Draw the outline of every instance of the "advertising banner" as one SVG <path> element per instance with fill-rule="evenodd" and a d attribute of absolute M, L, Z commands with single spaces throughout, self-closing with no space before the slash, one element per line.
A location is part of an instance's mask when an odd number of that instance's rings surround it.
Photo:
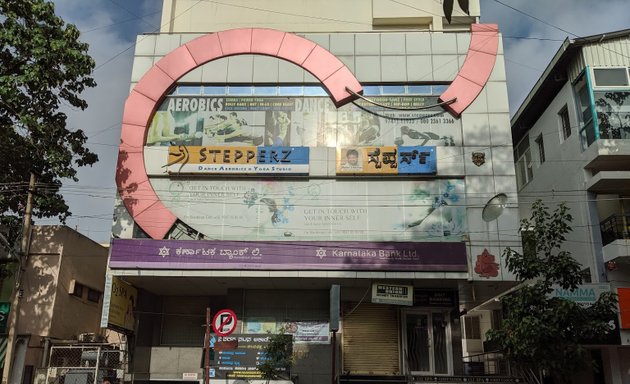
<path fill-rule="evenodd" d="M 135 310 L 137 302 L 138 293 L 136 288 L 115 276 L 111 276 L 111 291 L 109 303 L 108 318 L 108 325 L 116 329 L 120 329 L 133 332 L 135 325 Z"/>
<path fill-rule="evenodd" d="M 583 306 L 589 306 L 595 303 L 599 298 L 602 293 L 610 291 L 610 284 L 598 284 L 584 284 L 580 285 L 574 290 L 563 289 L 563 288 L 557 285 L 552 286 L 553 292 L 552 290 L 551 296 L 561 298 L 575 302 Z"/>
<path fill-rule="evenodd" d="M 253 174 L 258 175 L 263 174 L 267 175 L 284 174 L 308 174 L 309 166 L 309 147 L 282 147 L 226 146 L 192 146 L 180 145 L 169 147 L 168 160 L 164 166 L 169 174 Z"/>
<path fill-rule="evenodd" d="M 460 241 L 467 233 L 466 207 L 464 181 L 459 179 L 419 180 L 398 180 L 394 183 L 386 180 L 303 179 L 289 180 L 262 179 L 255 182 L 245 179 L 184 179 L 152 178 L 151 183 L 158 196 L 165 206 L 182 221 L 207 237 L 221 240 L 288 241 Z"/>
<path fill-rule="evenodd" d="M 254 270 L 258 269 L 271 270 L 372 270 L 395 271 L 452 271 L 463 272 L 467 271 L 466 246 L 464 242 L 424 242 L 420 243 L 400 242 L 267 242 L 241 241 L 186 240 L 113 239 L 110 260 L 110 268 L 173 269 L 233 269 Z"/>
<path fill-rule="evenodd" d="M 326 321 L 298 321 L 294 322 L 288 322 L 283 325 L 286 334 L 292 335 L 294 344 L 328 344 L 330 341 L 330 336 L 329 323 Z"/>
<path fill-rule="evenodd" d="M 148 131 L 146 145 L 155 146 L 183 145 L 190 146 L 283 146 L 312 147 L 385 146 L 458 146 L 462 145 L 461 120 L 453 118 L 440 107 L 421 111 L 398 111 L 384 109 L 361 100 L 337 109 L 328 97 L 254 97 L 168 96 L 155 114 Z M 434 104 L 438 101 L 436 96 L 373 96 L 374 100 L 394 107 L 409 108 Z"/>
<path fill-rule="evenodd" d="M 337 175 L 351 174 L 354 175 L 360 174 L 371 175 L 434 175 L 437 171 L 437 167 L 435 147 L 421 146 L 407 146 L 403 147 L 389 146 L 383 147 L 360 147 L 338 148 L 337 153 L 336 171 Z"/>

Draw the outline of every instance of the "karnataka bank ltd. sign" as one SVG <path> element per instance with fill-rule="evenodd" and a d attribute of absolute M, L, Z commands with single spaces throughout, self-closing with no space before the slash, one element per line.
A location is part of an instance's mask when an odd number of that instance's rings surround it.
<path fill-rule="evenodd" d="M 180 269 L 205 269 L 320 270 L 364 270 L 439 271 L 462 272 L 467 271 L 465 244 L 461 242 L 412 243 L 408 242 L 329 242 L 324 241 L 305 243 L 201 240 L 193 241 L 179 240 L 113 239 L 109 266 L 113 268 Z"/>
<path fill-rule="evenodd" d="M 169 91 L 182 76 L 194 69 L 211 61 L 230 56 L 247 54 L 264 55 L 286 60 L 306 70 L 321 82 L 335 106 L 339 107 L 355 100 L 362 91 L 361 85 L 349 69 L 337 58 L 325 49 L 313 42 L 294 34 L 268 29 L 247 28 L 231 30 L 205 35 L 189 42 L 171 52 L 159 61 L 144 75 L 131 92 L 125 104 L 116 179 L 119 193 L 125 206 L 137 224 L 153 239 L 163 239 L 178 218 L 167 209 L 157 196 L 149 181 L 144 162 L 143 148 L 146 142 L 147 132 L 152 116 Z M 459 116 L 477 97 L 485 85 L 494 66 L 498 45 L 498 30 L 496 25 L 473 24 L 471 28 L 472 36 L 468 54 L 463 66 L 449 87 L 440 97 L 440 101 L 453 101 L 444 107 L 455 116 Z"/>

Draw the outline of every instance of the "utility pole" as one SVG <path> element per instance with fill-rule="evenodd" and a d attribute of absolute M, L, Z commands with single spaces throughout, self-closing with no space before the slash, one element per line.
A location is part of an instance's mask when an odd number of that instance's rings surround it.
<path fill-rule="evenodd" d="M 7 347 L 5 356 L 4 367 L 2 374 L 2 384 L 21 384 L 19 383 L 10 383 L 14 369 L 13 364 L 15 349 L 15 345 L 20 306 L 20 291 L 22 284 L 23 273 L 27 262 L 30 242 L 31 227 L 33 204 L 33 198 L 36 186 L 36 178 L 35 174 L 31 172 L 27 196 L 27 202 L 23 221 L 22 234 L 18 259 L 19 269 L 16 271 L 15 284 L 13 288 L 11 304 L 7 325 L 8 332 L 7 341 Z"/>
<path fill-rule="evenodd" d="M 210 340 L 211 336 L 210 331 L 210 325 L 212 320 L 211 317 L 211 310 L 208 306 L 206 309 L 205 336 L 204 339 L 204 372 L 203 374 L 204 384 L 209 384 L 210 355 L 211 351 Z"/>

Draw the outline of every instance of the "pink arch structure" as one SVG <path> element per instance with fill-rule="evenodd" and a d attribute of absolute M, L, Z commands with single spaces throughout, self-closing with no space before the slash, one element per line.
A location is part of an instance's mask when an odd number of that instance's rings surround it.
<path fill-rule="evenodd" d="M 150 119 L 169 91 L 183 75 L 206 63 L 224 57 L 247 54 L 267 55 L 291 62 L 309 72 L 319 80 L 328 93 L 335 106 L 339 107 L 357 99 L 347 88 L 358 94 L 362 93 L 362 86 L 348 68 L 337 58 L 324 48 L 309 40 L 290 33 L 268 29 L 249 28 L 229 30 L 202 36 L 185 44 L 171 52 L 155 64 L 140 80 L 131 92 L 125 103 L 116 176 L 116 182 L 121 199 L 136 223 L 153 239 L 163 239 L 177 219 L 158 198 L 149 181 L 144 162 L 144 147 Z M 445 100 L 457 98 L 455 102 L 445 107 L 457 117 L 474 101 L 487 81 L 494 65 L 498 44 L 498 29 L 496 25 L 473 25 L 471 44 L 465 63 L 456 78 L 440 99 Z"/>

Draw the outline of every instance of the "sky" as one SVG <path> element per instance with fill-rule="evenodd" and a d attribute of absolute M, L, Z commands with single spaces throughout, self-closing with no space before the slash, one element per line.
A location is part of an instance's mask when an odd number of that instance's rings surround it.
<path fill-rule="evenodd" d="M 115 192 L 114 177 L 124 101 L 129 92 L 134 45 L 138 34 L 155 32 L 159 30 L 162 0 L 54 0 L 56 11 L 65 21 L 76 25 L 82 33 L 81 40 L 90 44 L 90 54 L 98 64 L 93 75 L 99 85 L 83 94 L 89 105 L 85 111 L 67 111 L 69 127 L 82 129 L 88 135 L 88 147 L 99 155 L 99 162 L 92 167 L 80 168 L 77 183 L 65 182 L 62 190 L 73 214 L 65 223 L 99 243 L 109 243 Z M 573 38 L 630 28 L 630 0 L 481 0 L 481 23 L 497 23 L 503 36 L 503 41 L 510 110 L 514 114 L 566 37 Z M 36 224 L 57 224 L 55 220 L 36 220 Z"/>

